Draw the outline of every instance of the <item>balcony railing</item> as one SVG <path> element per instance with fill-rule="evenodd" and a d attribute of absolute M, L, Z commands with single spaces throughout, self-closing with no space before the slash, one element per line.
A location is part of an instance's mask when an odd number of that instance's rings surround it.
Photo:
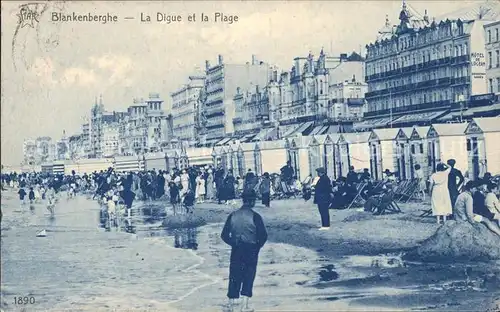
<path fill-rule="evenodd" d="M 416 72 L 420 70 L 425 70 L 441 66 L 448 65 L 453 62 L 457 62 L 455 59 L 460 60 L 459 62 L 466 62 L 469 60 L 468 55 L 453 58 L 451 57 L 445 57 L 440 59 L 434 60 L 412 65 L 406 66 L 401 68 L 388 71 L 384 72 L 365 76 L 365 81 L 371 81 L 386 78 L 392 77 L 396 77 L 396 76 L 413 72 Z"/>
<path fill-rule="evenodd" d="M 451 100 L 442 100 L 444 101 L 439 101 L 419 104 L 403 106 L 401 107 L 394 107 L 392 110 L 392 114 L 397 114 L 401 113 L 412 112 L 429 109 L 438 108 L 451 108 Z M 383 110 L 378 110 L 365 113 L 363 117 L 369 117 L 381 115 L 387 115 L 391 114 L 391 109 L 385 109 Z"/>

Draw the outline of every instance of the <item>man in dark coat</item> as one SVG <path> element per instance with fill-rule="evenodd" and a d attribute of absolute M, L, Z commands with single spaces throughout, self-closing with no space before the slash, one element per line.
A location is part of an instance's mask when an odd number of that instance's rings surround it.
<path fill-rule="evenodd" d="M 290 185 L 293 179 L 294 174 L 294 170 L 292 166 L 291 165 L 291 161 L 287 161 L 287 164 L 280 169 L 281 173 L 281 178 L 289 185 Z"/>
<path fill-rule="evenodd" d="M 331 182 L 326 173 L 325 168 L 320 168 L 316 169 L 319 179 L 315 186 L 314 203 L 318 205 L 319 213 L 320 213 L 322 226 L 321 226 L 320 230 L 328 230 L 330 227 L 330 221 L 329 208 L 332 196 L 332 191 Z"/>
<path fill-rule="evenodd" d="M 224 226 L 221 237 L 224 242 L 232 247 L 231 251 L 229 273 L 229 281 L 227 297 L 229 298 L 229 305 L 233 309 L 236 299 L 243 295 L 243 311 L 251 311 L 248 306 L 248 300 L 252 297 L 253 284 L 255 279 L 259 252 L 267 240 L 267 232 L 262 218 L 259 214 L 252 210 L 256 201 L 256 194 L 254 190 L 250 190 L 242 194 L 243 206 L 229 215 Z"/>
<path fill-rule="evenodd" d="M 356 185 L 358 182 L 358 176 L 356 172 L 353 170 L 355 169 L 354 166 L 350 166 L 349 169 L 349 171 L 346 177 L 347 181 L 347 184 L 351 186 Z"/>
<path fill-rule="evenodd" d="M 451 200 L 452 206 L 453 208 L 454 206 L 457 198 L 460 192 L 459 191 L 464 181 L 464 178 L 460 170 L 454 168 L 456 162 L 454 159 L 450 159 L 446 162 L 450 167 L 451 168 L 448 176 L 448 188 Z M 458 182 L 457 184 L 457 180 L 458 178 Z"/>
<path fill-rule="evenodd" d="M 215 172 L 214 177 L 214 181 L 215 181 L 218 203 L 221 204 L 223 195 L 223 185 L 225 172 L 224 171 L 221 164 L 219 164 Z"/>

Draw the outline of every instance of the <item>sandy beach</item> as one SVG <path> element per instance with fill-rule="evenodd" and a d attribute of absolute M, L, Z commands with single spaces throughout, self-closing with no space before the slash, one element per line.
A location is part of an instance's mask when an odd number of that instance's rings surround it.
<path fill-rule="evenodd" d="M 439 264 L 407 263 L 401 260 L 401 255 L 432 235 L 439 227 L 433 218 L 418 217 L 427 204 L 417 203 L 400 204 L 404 213 L 378 216 L 355 210 L 331 210 L 332 225 L 330 231 L 317 231 L 320 224 L 319 215 L 315 206 L 300 199 L 273 202 L 270 209 L 259 205 L 254 209 L 263 216 L 269 233 L 269 243 L 262 249 L 259 265 L 254 302 L 257 309 L 277 311 L 328 311 L 361 310 L 366 311 L 393 310 L 479 311 L 496 311 L 500 302 L 500 262 Z M 228 213 L 236 208 L 230 206 L 203 204 L 197 208 L 196 215 L 206 219 L 212 229 L 212 236 L 217 235 Z M 199 290 L 196 296 L 176 304 L 182 310 L 193 308 L 205 301 L 206 295 L 214 301 L 213 286 Z M 225 260 L 226 266 L 212 272 L 227 276 L 228 253 L 223 256 L 213 251 L 211 256 L 219 262 Z M 217 300 L 224 300 L 226 280 L 218 284 Z M 212 270 L 207 264 L 206 272 Z M 197 251 L 205 257 L 203 251 Z"/>
<path fill-rule="evenodd" d="M 37 297 L 37 304 L 31 307 L 35 310 L 66 311 L 224 311 L 230 249 L 219 237 L 226 216 L 237 207 L 208 203 L 197 205 L 194 216 L 206 219 L 207 224 L 197 228 L 172 230 L 163 228 L 160 219 L 139 215 L 135 217 L 136 234 L 98 230 L 98 204 L 82 196 L 72 200 L 62 199 L 54 220 L 50 219 L 40 203 L 31 213 L 28 207 L 19 208 L 14 196 L 2 196 L 3 221 L 2 226 L 2 309 L 15 312 L 21 308 L 12 304 L 12 296 L 29 295 Z M 354 210 L 331 211 L 332 225 L 330 231 L 319 231 L 319 214 L 313 204 L 299 199 L 272 201 L 270 209 L 259 205 L 254 209 L 263 216 L 269 235 L 269 241 L 261 251 L 252 304 L 256 311 L 392 311 L 396 310 L 467 311 L 498 311 L 500 262 L 431 264 L 403 262 L 401 254 L 432 235 L 438 227 L 433 218 L 417 217 L 425 206 L 415 203 L 401 205 L 403 214 L 375 216 Z M 35 233 L 42 228 L 47 229 L 47 238 L 34 238 Z M 155 202 L 154 206 L 165 208 L 164 202 Z M 137 201 L 137 208 L 148 206 Z M 171 212 L 167 206 L 167 219 Z"/>

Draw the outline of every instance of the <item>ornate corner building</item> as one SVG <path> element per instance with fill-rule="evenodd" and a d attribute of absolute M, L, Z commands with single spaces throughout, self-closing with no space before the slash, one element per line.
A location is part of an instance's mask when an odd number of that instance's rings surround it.
<path fill-rule="evenodd" d="M 462 115 L 468 108 L 493 103 L 497 99 L 491 98 L 485 103 L 481 97 L 488 93 L 488 82 L 487 73 L 487 65 L 493 62 L 488 60 L 490 53 L 486 51 L 485 29 L 500 17 L 500 4 L 496 2 L 488 2 L 447 14 L 446 17 L 430 19 L 426 12 L 422 15 L 414 10 L 409 4 L 403 2 L 398 25 L 392 25 L 387 17 L 384 27 L 379 32 L 375 42 L 367 45 L 366 76 L 368 91 L 365 96 L 368 108 L 363 125 L 359 124 L 357 128 L 371 128 L 391 126 L 422 125 L 438 120 L 444 121 L 453 119 L 457 114 Z M 495 52 L 491 51 L 492 59 Z M 485 108 L 486 112 L 492 108 Z"/>

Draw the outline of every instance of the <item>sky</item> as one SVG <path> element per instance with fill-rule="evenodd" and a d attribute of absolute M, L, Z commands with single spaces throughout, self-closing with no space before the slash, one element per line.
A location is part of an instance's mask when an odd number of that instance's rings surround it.
<path fill-rule="evenodd" d="M 65 129 L 67 135 L 79 133 L 85 116 L 88 116 L 96 97 L 102 94 L 104 104 L 107 110 L 124 110 L 133 103 L 134 98 L 147 97 L 150 92 L 158 93 L 169 106 L 171 93 L 186 83 L 189 75 L 204 68 L 206 59 L 215 64 L 220 53 L 228 63 L 248 63 L 253 53 L 260 60 L 287 70 L 291 68 L 294 57 L 307 55 L 310 51 L 316 56 L 323 47 L 327 54 L 358 52 L 375 39 L 378 31 L 384 24 L 387 14 L 392 24 L 397 24 L 402 1 L 262 1 L 146 2 L 123 1 L 51 2 L 33 24 L 19 23 L 20 6 L 28 2 L 1 2 L 1 162 L 5 165 L 18 166 L 22 160 L 23 140 L 47 135 L 57 140 Z M 410 6 L 423 13 L 426 8 L 431 18 L 470 5 L 474 2 L 460 1 L 409 1 Z M 118 22 L 105 24 L 85 22 L 55 22 L 50 19 L 53 12 L 85 14 L 113 14 L 118 16 Z M 182 22 L 168 24 L 155 22 L 157 12 L 184 17 Z M 212 19 L 215 12 L 238 16 L 238 22 L 231 24 L 217 23 Z M 140 23 L 140 13 L 151 16 L 153 23 Z M 195 12 L 199 19 L 195 22 L 187 22 L 187 16 Z M 202 23 L 199 18 L 202 12 L 213 20 Z M 136 17 L 125 21 L 124 17 Z M 41 11 L 42 4 L 36 10 Z"/>

